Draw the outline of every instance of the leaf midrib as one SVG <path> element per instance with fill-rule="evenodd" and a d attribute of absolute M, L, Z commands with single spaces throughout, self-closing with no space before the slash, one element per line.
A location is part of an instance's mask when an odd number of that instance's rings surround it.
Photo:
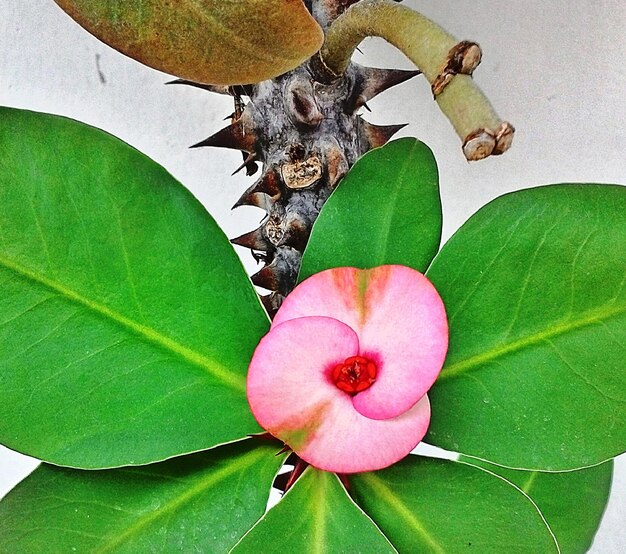
<path fill-rule="evenodd" d="M 268 62 L 272 63 L 278 60 L 283 65 L 292 61 L 289 57 L 277 55 L 276 51 L 264 53 L 262 49 L 258 48 L 258 44 L 253 44 L 242 34 L 232 30 L 222 23 L 219 18 L 206 11 L 196 0 L 188 0 L 187 7 L 209 22 L 209 27 L 226 38 L 225 43 L 234 45 L 248 56 L 248 58 L 253 58 L 263 62 Z"/>
<path fill-rule="evenodd" d="M 613 309 L 599 309 L 586 312 L 583 317 L 549 327 L 545 329 L 497 348 L 493 348 L 445 367 L 437 380 L 441 381 L 461 375 L 479 366 L 493 361 L 508 354 L 517 352 L 527 347 L 536 345 L 567 333 L 626 313 L 626 305 Z"/>
<path fill-rule="evenodd" d="M 72 303 L 77 304 L 125 329 L 134 333 L 144 340 L 174 354 L 188 362 L 201 368 L 221 381 L 232 389 L 245 393 L 245 381 L 243 377 L 232 373 L 224 366 L 162 334 L 155 330 L 140 324 L 111 309 L 106 306 L 91 300 L 77 293 L 66 286 L 26 268 L 0 255 L 0 266 L 13 272 L 23 279 L 33 282 L 56 293 Z"/>
<path fill-rule="evenodd" d="M 383 483 L 381 479 L 370 473 L 363 474 L 359 477 L 376 493 L 420 536 L 431 547 L 433 551 L 439 554 L 445 554 L 445 550 L 430 534 L 417 518 L 398 496 Z"/>
<path fill-rule="evenodd" d="M 226 479 L 235 473 L 251 466 L 256 462 L 262 459 L 268 453 L 263 449 L 255 449 L 222 469 L 212 472 L 189 489 L 176 496 L 157 510 L 149 512 L 140 518 L 131 526 L 94 551 L 99 554 L 109 552 L 138 534 L 142 529 L 161 518 L 171 513 L 200 495 L 220 481 Z"/>
<path fill-rule="evenodd" d="M 380 223 L 379 227 L 382 231 L 379 236 L 378 253 L 379 258 L 377 266 L 387 263 L 387 254 L 389 247 L 392 224 L 396 210 L 395 208 L 399 198 L 400 190 L 404 188 L 406 174 L 413 162 L 415 151 L 419 149 L 420 143 L 416 141 L 411 146 L 410 150 L 400 168 L 398 172 L 396 185 L 389 195 L 390 200 L 382 222 Z"/>
<path fill-rule="evenodd" d="M 314 538 L 311 542 L 311 554 L 323 554 L 326 550 L 325 546 L 327 543 L 326 539 L 327 533 L 326 523 L 327 509 L 326 498 L 328 494 L 329 484 L 328 479 L 326 475 L 318 472 L 318 481 L 317 485 L 314 489 L 313 506 L 313 525 L 312 534 Z"/>

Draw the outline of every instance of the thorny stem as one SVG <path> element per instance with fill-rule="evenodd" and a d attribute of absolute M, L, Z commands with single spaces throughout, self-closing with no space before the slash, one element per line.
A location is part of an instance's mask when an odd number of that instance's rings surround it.
<path fill-rule="evenodd" d="M 512 126 L 500 119 L 485 96 L 475 84 L 469 74 L 481 59 L 477 44 L 464 42 L 460 43 L 436 24 L 414 10 L 386 0 L 363 0 L 349 8 L 330 25 L 320 56 L 322 64 L 332 78 L 343 74 L 349 65 L 353 52 L 363 39 L 369 36 L 377 36 L 383 38 L 403 52 L 426 77 L 433 88 L 437 103 L 463 141 L 464 153 L 469 160 L 481 159 L 491 154 L 502 154 L 510 145 L 514 130 Z M 459 60 L 462 66 L 467 60 L 468 67 L 454 71 L 448 71 L 454 57 L 459 55 L 458 47 L 467 46 L 473 47 L 469 57 L 474 57 L 473 62 L 467 58 Z"/>

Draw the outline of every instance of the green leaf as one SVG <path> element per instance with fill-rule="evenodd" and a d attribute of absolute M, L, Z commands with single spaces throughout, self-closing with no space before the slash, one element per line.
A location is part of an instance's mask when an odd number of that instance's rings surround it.
<path fill-rule="evenodd" d="M 472 551 L 483 553 L 500 553 L 557 552 L 555 540 L 535 505 L 517 489 L 504 480 L 478 468 L 462 463 L 410 455 L 399 463 L 378 472 L 358 474 L 350 477 L 351 492 L 354 498 L 372 518 L 400 552 L 430 552 L 440 554 L 451 552 Z"/>
<path fill-rule="evenodd" d="M 273 479 L 284 458 L 275 456 L 278 447 L 267 442 L 247 441 L 239 444 L 143 467 L 96 471 L 82 471 L 43 465 L 20 484 L 0 503 L 0 552 L 129 552 L 226 552 L 264 513 Z"/>
<path fill-rule="evenodd" d="M 199 203 L 160 166 L 108 134 L 64 118 L 10 109 L 0 109 L 0 364 L 0 441 L 9 447 L 56 464 L 92 468 L 148 463 L 234 441 L 260 430 L 248 409 L 245 392 L 245 377 L 252 352 L 269 323 L 238 259 L 223 233 Z"/>
<path fill-rule="evenodd" d="M 319 50 L 323 41 L 323 32 L 300 0 L 202 0 L 178 0 L 174 3 L 168 0 L 55 0 L 57 4 L 82 26 L 102 41 L 139 62 L 159 70 L 198 82 L 224 85 L 254 83 L 274 77 L 295 68 Z"/>
<path fill-rule="evenodd" d="M 325 269 L 344 266 L 368 268 L 386 264 L 400 264 L 422 271 L 426 269 L 439 248 L 442 220 L 437 167 L 432 153 L 426 145 L 411 137 L 394 141 L 363 156 L 353 167 L 326 203 L 314 225 L 308 245 L 303 257 L 299 278 L 303 279 Z"/>
<path fill-rule="evenodd" d="M 242 539 L 232 551 L 233 553 L 284 552 L 310 553 L 337 552 L 353 553 L 366 552 L 378 553 L 395 552 L 394 548 L 366 514 L 351 500 L 335 474 L 319 471 L 310 466 L 279 503 L 270 510 Z"/>
<path fill-rule="evenodd" d="M 560 473 L 532 472 L 506 469 L 477 459 L 462 457 L 462 461 L 482 467 L 503 477 L 517 486 L 535 502 L 555 535 L 562 554 L 584 554 L 591 546 L 595 534 L 600 524 L 610 493 L 613 468 L 612 460 L 597 466 L 580 470 Z"/>
<path fill-rule="evenodd" d="M 480 210 L 445 245 L 427 273 L 445 302 L 450 324 L 450 348 L 444 369 L 431 391 L 432 418 L 427 441 L 445 448 L 518 469 L 563 470 L 580 468 L 603 462 L 626 450 L 626 194 L 625 186 L 591 185 L 556 185 L 520 191 L 501 197 Z"/>

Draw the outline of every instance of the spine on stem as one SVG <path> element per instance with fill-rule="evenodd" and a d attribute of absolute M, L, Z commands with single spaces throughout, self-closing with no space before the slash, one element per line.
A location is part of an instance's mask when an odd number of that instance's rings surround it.
<path fill-rule="evenodd" d="M 389 0 L 305 0 L 306 4 L 325 32 L 326 40 L 319 54 L 291 72 L 258 84 L 234 87 L 197 86 L 213 92 L 235 96 L 235 106 L 230 125 L 195 145 L 228 148 L 242 151 L 243 162 L 237 170 L 245 169 L 250 176 L 263 164 L 261 176 L 246 190 L 234 206 L 253 205 L 265 211 L 265 216 L 258 228 L 231 241 L 250 250 L 255 259 L 265 265 L 251 277 L 254 284 L 270 292 L 262 298 L 270 316 L 276 311 L 284 298 L 296 284 L 301 258 L 315 220 L 328 196 L 359 157 L 369 150 L 384 145 L 403 125 L 374 125 L 363 119 L 360 112 L 373 97 L 423 72 L 431 85 L 435 99 L 462 139 L 465 156 L 472 161 L 503 152 L 510 146 L 514 130 L 511 125 L 500 120 L 483 94 L 473 83 L 471 75 L 481 58 L 480 46 L 470 41 L 458 41 L 434 23 L 416 12 Z M 381 36 L 405 53 L 417 67 L 412 71 L 363 67 L 351 61 L 352 53 L 366 36 Z M 196 85 L 179 79 L 179 84 Z"/>

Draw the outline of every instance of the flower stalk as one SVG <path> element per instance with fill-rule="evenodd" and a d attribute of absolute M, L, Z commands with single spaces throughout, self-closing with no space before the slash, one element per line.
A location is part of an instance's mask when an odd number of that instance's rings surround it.
<path fill-rule="evenodd" d="M 416 11 L 387 0 L 363 0 L 349 8 L 332 23 L 328 29 L 323 47 L 319 55 L 320 64 L 330 81 L 342 75 L 347 69 L 354 51 L 364 38 L 371 36 L 381 37 L 403 52 L 425 76 L 431 85 L 437 103 L 463 141 L 463 150 L 467 159 L 472 161 L 503 153 L 510 147 L 514 131 L 512 125 L 501 120 L 486 97 L 474 83 L 470 75 L 481 60 L 480 46 L 472 42 L 464 41 L 460 42 L 436 24 Z"/>

